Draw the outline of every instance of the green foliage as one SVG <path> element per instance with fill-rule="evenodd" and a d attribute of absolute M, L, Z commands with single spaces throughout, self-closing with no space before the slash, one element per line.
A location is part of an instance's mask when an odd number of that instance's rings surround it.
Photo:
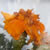
<path fill-rule="evenodd" d="M 21 36 L 19 40 L 13 40 L 13 48 L 14 46 L 13 50 L 21 50 L 21 48 L 24 47 L 22 46 L 26 44 L 25 39 L 26 41 L 26 36 L 25 31 Z"/>
<path fill-rule="evenodd" d="M 0 34 L 0 46 L 5 44 L 4 37 L 4 35 L 2 34 Z"/>
<path fill-rule="evenodd" d="M 4 34 L 0 34 L 0 50 L 5 50 L 5 44 L 6 44 L 4 36 L 6 36 Z"/>
<path fill-rule="evenodd" d="M 9 40 L 4 37 L 5 35 L 4 34 L 0 34 L 0 50 L 11 50 L 12 42 L 13 41 L 9 42 Z"/>
<path fill-rule="evenodd" d="M 21 36 L 19 40 L 15 40 L 13 39 L 10 41 L 4 37 L 5 35 L 4 34 L 0 34 L 0 48 L 2 45 L 2 49 L 1 47 L 0 50 L 22 50 L 20 49 L 24 46 L 23 45 L 27 44 L 25 43 L 26 37 L 26 33 L 24 32 Z"/>

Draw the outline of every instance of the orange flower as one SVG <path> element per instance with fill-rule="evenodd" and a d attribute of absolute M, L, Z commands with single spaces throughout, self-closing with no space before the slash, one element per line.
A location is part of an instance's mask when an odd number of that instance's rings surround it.
<path fill-rule="evenodd" d="M 11 15 L 7 13 L 2 12 L 3 15 L 5 19 L 4 23 L 5 21 L 5 26 L 4 27 L 6 31 L 7 29 L 7 31 L 14 39 L 18 40 L 24 31 L 26 31 L 26 32 L 30 37 L 29 43 L 33 40 L 35 44 L 39 44 L 41 40 L 41 38 L 40 34 L 44 32 L 45 28 L 43 24 L 39 21 L 40 17 L 39 19 L 39 15 L 37 15 L 31 12 L 33 11 L 28 9 L 27 11 L 26 11 L 22 9 L 21 8 L 19 12 L 15 12 L 15 13 Z"/>
<path fill-rule="evenodd" d="M 9 34 L 10 32 L 10 36 L 11 35 L 17 40 L 18 40 L 20 36 L 24 31 L 24 22 L 20 20 L 12 19 L 14 20 L 9 21 L 11 22 L 6 23 L 4 28 L 6 29 Z M 15 26 L 15 27 L 14 28 L 14 26 Z"/>

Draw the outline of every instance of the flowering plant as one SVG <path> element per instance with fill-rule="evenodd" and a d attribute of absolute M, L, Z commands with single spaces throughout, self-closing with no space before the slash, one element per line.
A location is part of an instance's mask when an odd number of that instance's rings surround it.
<path fill-rule="evenodd" d="M 28 44 L 33 41 L 34 41 L 35 46 L 36 45 L 40 45 L 42 42 L 42 36 L 41 35 L 45 34 L 45 27 L 43 23 L 41 21 L 40 23 L 40 18 L 38 14 L 33 13 L 32 10 L 29 9 L 25 11 L 24 9 L 20 9 L 19 12 L 14 12 L 12 15 L 8 13 L 2 12 L 1 12 L 5 19 L 4 21 L 5 25 L 4 24 L 4 29 L 8 31 L 7 32 L 16 40 L 19 40 L 20 38 L 20 37 L 25 30 L 27 36 L 28 34 L 30 38 L 30 40 L 29 38 Z"/>

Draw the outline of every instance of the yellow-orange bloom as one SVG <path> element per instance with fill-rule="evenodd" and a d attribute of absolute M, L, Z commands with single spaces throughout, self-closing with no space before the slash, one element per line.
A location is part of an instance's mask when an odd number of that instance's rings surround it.
<path fill-rule="evenodd" d="M 9 34 L 10 32 L 10 35 L 14 37 L 14 39 L 18 40 L 20 36 L 24 31 L 24 22 L 20 20 L 12 19 L 14 20 L 9 21 L 11 22 L 6 23 L 4 28 L 6 29 Z M 15 26 L 15 27 L 14 28 L 14 26 Z"/>
<path fill-rule="evenodd" d="M 27 11 L 26 11 L 22 9 L 21 8 L 19 12 L 15 12 L 15 13 L 11 15 L 7 13 L 2 12 L 3 15 L 5 19 L 4 23 L 5 21 L 5 26 L 4 27 L 6 31 L 7 29 L 7 31 L 14 39 L 18 40 L 24 31 L 26 31 L 26 32 L 30 37 L 29 43 L 30 42 L 33 40 L 34 40 L 35 44 L 39 44 L 41 40 L 41 38 L 40 34 L 44 32 L 45 28 L 43 24 L 39 21 L 40 17 L 39 19 L 39 15 L 37 15 L 31 12 L 33 11 L 28 9 Z"/>

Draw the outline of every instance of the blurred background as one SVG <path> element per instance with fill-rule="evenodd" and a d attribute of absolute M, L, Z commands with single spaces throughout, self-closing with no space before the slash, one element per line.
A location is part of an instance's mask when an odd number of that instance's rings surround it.
<path fill-rule="evenodd" d="M 27 9 L 33 9 L 34 13 L 36 13 L 36 14 L 40 14 L 40 21 L 43 22 L 46 28 L 46 30 L 48 32 L 48 34 L 50 34 L 50 0 L 0 0 L 0 36 L 1 38 L 0 38 L 0 43 L 2 43 L 2 39 L 4 43 L 3 44 L 0 44 L 1 47 L 0 48 L 4 48 L 4 46 L 1 45 L 6 45 L 7 46 L 7 44 L 9 44 L 10 43 L 10 46 L 13 48 L 11 42 L 8 42 L 12 40 L 12 37 L 3 28 L 4 27 L 4 23 L 3 23 L 4 17 L 2 16 L 1 11 L 3 11 L 3 12 L 8 12 L 9 13 L 12 14 L 13 12 L 19 11 L 19 9 L 23 8 L 24 9 L 27 10 Z M 3 36 L 2 38 L 1 36 Z M 8 41 L 6 42 L 6 41 Z M 5 44 L 5 43 L 7 43 Z M 4 40 L 3 39 L 4 39 Z M 0 49 L 1 50 L 1 49 Z M 10 50 L 10 49 L 9 49 Z"/>

